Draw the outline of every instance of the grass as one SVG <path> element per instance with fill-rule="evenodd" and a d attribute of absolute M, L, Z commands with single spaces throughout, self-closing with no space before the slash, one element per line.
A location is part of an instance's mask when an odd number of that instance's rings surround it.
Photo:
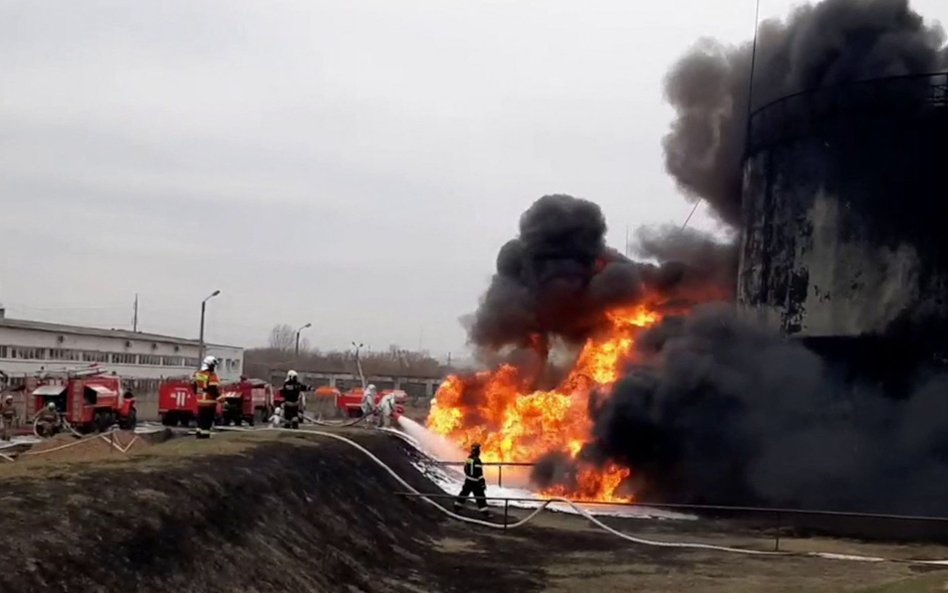
<path fill-rule="evenodd" d="M 933 574 L 901 580 L 896 582 L 881 586 L 873 586 L 869 588 L 859 590 L 859 593 L 931 593 L 948 591 L 948 574 L 942 573 Z"/>

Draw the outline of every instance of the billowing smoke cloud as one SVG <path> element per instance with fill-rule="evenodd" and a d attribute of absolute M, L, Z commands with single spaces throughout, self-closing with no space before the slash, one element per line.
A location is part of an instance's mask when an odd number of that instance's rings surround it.
<path fill-rule="evenodd" d="M 942 404 L 948 377 L 932 376 L 920 384 L 912 398 L 898 401 L 886 398 L 867 385 L 842 386 L 831 367 L 798 343 L 738 320 L 729 305 L 704 305 L 686 318 L 668 319 L 642 337 L 637 344 L 643 363 L 626 374 L 600 409 L 595 410 L 595 445 L 585 454 L 617 460 L 633 468 L 639 479 L 639 497 L 683 502 L 784 505 L 801 507 L 912 513 L 948 513 L 948 408 Z"/>
<path fill-rule="evenodd" d="M 732 247 L 719 245 L 694 230 L 683 233 L 674 228 L 640 235 L 641 255 L 653 259 L 655 263 L 636 262 L 607 247 L 604 240 L 606 225 L 601 209 L 592 202 L 565 195 L 547 195 L 538 200 L 521 216 L 519 237 L 502 246 L 497 259 L 497 271 L 469 327 L 470 340 L 475 345 L 496 350 L 510 345 L 544 350 L 547 339 L 555 337 L 571 342 L 579 342 L 594 334 L 604 319 L 605 312 L 613 306 L 635 304 L 650 296 L 661 296 L 661 304 L 669 307 L 732 297 L 736 264 Z"/>
<path fill-rule="evenodd" d="M 906 372 L 908 396 L 894 400 L 873 381 L 788 339 L 737 319 L 730 305 L 695 305 L 734 297 L 737 256 L 733 245 L 720 245 L 699 234 L 672 228 L 639 232 L 637 263 L 605 247 L 603 215 L 594 204 L 566 196 L 545 196 L 521 217 L 520 236 L 501 249 L 495 277 L 470 326 L 471 342 L 487 348 L 534 344 L 538 335 L 576 341 L 595 332 L 609 307 L 659 296 L 667 318 L 636 340 L 636 365 L 626 371 L 609 397 L 592 397 L 593 441 L 579 455 L 580 464 L 615 462 L 632 467 L 637 495 L 644 499 L 727 504 L 759 504 L 869 511 L 942 514 L 948 512 L 948 408 L 940 403 L 948 386 L 948 375 Z M 948 69 L 948 55 L 942 30 L 928 25 L 902 0 L 829 0 L 796 9 L 786 21 L 761 24 L 753 94 L 755 107 L 796 92 L 846 82 Z M 751 43 L 731 47 L 705 39 L 671 69 L 665 91 L 678 116 L 664 142 L 667 169 L 687 193 L 707 200 L 720 219 L 736 227 L 741 221 L 742 159 L 745 147 Z M 834 146 L 820 154 L 841 172 L 837 177 L 854 186 L 883 183 L 885 190 L 873 192 L 892 203 L 848 203 L 886 232 L 897 227 L 899 237 L 931 245 L 932 260 L 945 261 L 948 237 L 940 228 L 947 212 L 942 183 L 911 172 L 941 170 L 945 147 L 941 128 L 918 134 L 927 126 L 875 119 L 872 124 L 835 129 Z M 543 485 L 568 483 L 576 477 L 577 461 L 555 452 L 536 466 L 534 478 Z M 920 97 L 893 87 L 901 106 Z M 891 234 L 872 238 L 888 244 Z"/>
<path fill-rule="evenodd" d="M 754 108 L 796 92 L 846 82 L 901 75 L 929 73 L 948 69 L 948 51 L 944 47 L 945 36 L 940 28 L 926 25 L 921 16 L 911 10 L 907 0 L 828 0 L 796 9 L 785 22 L 767 21 L 760 26 L 753 90 Z M 735 226 L 740 222 L 742 158 L 745 145 L 747 109 L 752 43 L 729 46 L 705 39 L 673 67 L 666 80 L 666 95 L 678 115 L 664 141 L 667 170 L 687 193 L 707 200 L 721 219 Z M 909 199 L 911 192 L 904 192 L 898 199 Z"/>

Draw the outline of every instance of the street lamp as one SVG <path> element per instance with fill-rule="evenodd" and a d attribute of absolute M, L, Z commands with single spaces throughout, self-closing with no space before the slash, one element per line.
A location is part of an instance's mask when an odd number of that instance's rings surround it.
<path fill-rule="evenodd" d="M 311 323 L 307 323 L 296 331 L 295 349 L 295 356 L 298 361 L 299 356 L 300 334 L 303 330 L 311 327 L 312 325 Z"/>
<path fill-rule="evenodd" d="M 199 335 L 199 365 L 201 361 L 202 363 L 205 356 L 205 344 L 204 337 L 205 319 L 206 305 L 207 301 L 214 297 L 218 296 L 221 292 L 220 290 L 216 290 L 203 300 L 201 304 L 200 332 Z"/>
<path fill-rule="evenodd" d="M 352 345 L 355 349 L 355 356 L 357 367 L 360 377 L 361 384 L 363 389 L 367 388 L 366 387 L 366 382 L 362 367 L 361 362 L 359 355 L 359 350 L 365 345 L 361 343 L 357 344 L 353 340 Z"/>

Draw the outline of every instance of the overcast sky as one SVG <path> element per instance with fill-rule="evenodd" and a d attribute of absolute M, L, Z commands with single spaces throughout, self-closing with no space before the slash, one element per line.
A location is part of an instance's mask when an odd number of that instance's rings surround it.
<path fill-rule="evenodd" d="M 568 193 L 599 202 L 608 218 L 610 243 L 622 249 L 627 226 L 683 221 L 691 208 L 664 171 L 660 141 L 673 117 L 662 96 L 662 79 L 669 66 L 702 35 L 737 43 L 753 33 L 753 0 L 679 0 L 649 3 L 626 0 L 340 0 L 330 1 L 146 0 L 0 0 L 0 297 L 10 316 L 129 328 L 134 294 L 140 294 L 140 330 L 189 336 L 197 334 L 200 300 L 216 288 L 223 293 L 209 304 L 208 340 L 248 346 L 263 344 L 272 325 L 314 323 L 305 335 L 320 348 L 344 348 L 353 338 L 377 348 L 422 346 L 438 356 L 463 353 L 465 337 L 457 317 L 473 310 L 493 271 L 497 249 L 516 233 L 519 214 L 543 193 Z M 915 8 L 931 19 L 948 22 L 946 0 L 913 0 Z M 762 17 L 782 16 L 796 1 L 762 0 Z M 700 210 L 694 226 L 712 229 L 715 223 Z"/>

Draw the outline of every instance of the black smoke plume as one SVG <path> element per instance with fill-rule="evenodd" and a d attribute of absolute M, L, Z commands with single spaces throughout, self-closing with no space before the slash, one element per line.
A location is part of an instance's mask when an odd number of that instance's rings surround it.
<path fill-rule="evenodd" d="M 943 31 L 937 26 L 927 26 L 922 17 L 911 9 L 907 0 L 829 0 L 795 9 L 785 21 L 764 21 L 759 29 L 753 93 L 753 108 L 794 93 L 846 82 L 912 74 L 925 74 L 948 69 L 948 58 Z M 742 168 L 747 120 L 752 42 L 731 46 L 704 39 L 673 67 L 666 79 L 665 93 L 678 115 L 665 139 L 666 169 L 689 195 L 707 200 L 720 219 L 735 226 L 740 223 Z M 929 200 L 929 194 L 905 191 L 897 195 L 907 201 Z"/>
<path fill-rule="evenodd" d="M 865 511 L 944 514 L 948 509 L 948 406 L 944 405 L 948 377 L 935 375 L 919 381 L 913 397 L 900 401 L 884 397 L 870 385 L 841 384 L 834 368 L 796 342 L 738 320 L 729 304 L 705 305 L 686 318 L 670 318 L 645 334 L 636 344 L 643 364 L 630 369 L 595 415 L 595 442 L 585 454 L 615 460 L 633 468 L 639 479 L 639 498 L 691 503 L 756 504 Z"/>
<path fill-rule="evenodd" d="M 689 306 L 695 303 L 732 296 L 736 263 L 732 247 L 720 246 L 696 231 L 680 232 L 673 228 L 640 236 L 641 253 L 653 262 L 635 262 L 605 245 L 606 224 L 599 206 L 592 202 L 566 195 L 548 195 L 539 199 L 521 216 L 519 236 L 505 244 L 498 254 L 497 269 L 469 327 L 469 337 L 473 344 L 491 350 L 510 346 L 546 351 L 553 337 L 577 344 L 594 334 L 604 323 L 606 311 L 618 305 L 634 305 L 650 297 L 659 299 L 658 306 Z"/>

